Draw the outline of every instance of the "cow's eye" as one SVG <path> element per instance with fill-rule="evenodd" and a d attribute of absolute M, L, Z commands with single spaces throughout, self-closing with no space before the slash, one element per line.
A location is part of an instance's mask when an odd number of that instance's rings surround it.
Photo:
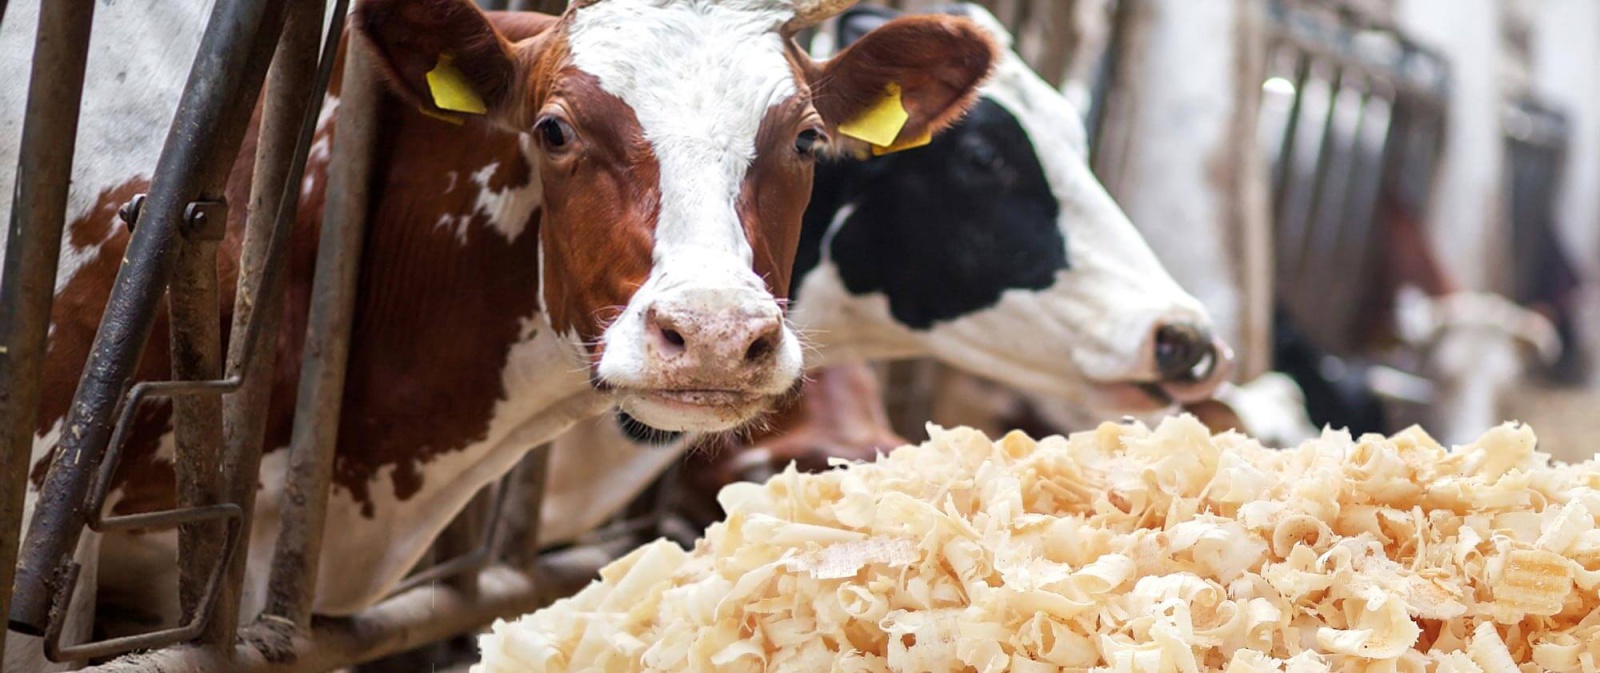
<path fill-rule="evenodd" d="M 806 129 L 797 136 L 795 143 L 795 148 L 798 153 L 804 156 L 814 156 L 817 145 L 823 141 L 823 136 L 822 132 L 816 129 Z"/>
<path fill-rule="evenodd" d="M 535 133 L 547 151 L 560 151 L 569 144 L 574 135 L 572 129 L 566 122 L 554 117 L 545 117 L 535 125 Z"/>

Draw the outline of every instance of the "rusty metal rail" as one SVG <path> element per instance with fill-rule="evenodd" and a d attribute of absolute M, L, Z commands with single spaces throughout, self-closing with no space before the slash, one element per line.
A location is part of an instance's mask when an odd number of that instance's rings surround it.
<path fill-rule="evenodd" d="M 273 342 L 262 335 L 274 333 L 281 307 L 287 237 L 294 218 L 300 183 L 320 108 L 308 104 L 321 99 L 328 85 L 337 49 L 341 12 L 323 52 L 323 68 L 316 68 L 315 47 L 321 30 L 322 0 L 299 0 L 289 10 L 264 119 L 258 166 L 262 169 L 254 185 L 235 314 L 235 335 L 226 378 L 187 382 L 145 382 L 135 385 L 126 400 L 87 504 L 89 527 L 97 532 L 167 526 L 180 522 L 223 522 L 225 529 L 201 534 L 210 544 L 181 568 L 188 573 L 182 626 L 75 647 L 59 644 L 65 609 L 54 615 L 46 635 L 46 654 L 56 660 L 82 660 L 197 639 L 205 643 L 232 644 L 236 630 L 238 597 L 242 587 L 244 552 L 240 540 L 247 537 L 259 458 Z M 227 428 L 216 427 L 203 438 L 203 470 L 217 478 L 206 490 L 213 503 L 172 512 L 102 518 L 104 504 L 132 418 L 144 398 L 154 395 L 210 401 L 219 416 L 223 396 L 242 391 L 250 394 L 228 398 Z M 215 289 L 201 298 L 212 307 L 191 331 L 219 330 Z M 72 566 L 56 602 L 65 607 L 76 584 L 76 568 Z M 196 272 L 215 274 L 215 247 L 206 248 Z M 181 551 L 194 551 L 194 542 L 180 542 Z M 220 228 L 223 219 L 217 216 L 212 225 Z M 184 331 L 174 324 L 174 339 Z M 215 285 L 214 276 L 199 283 Z"/>
<path fill-rule="evenodd" d="M 73 554 L 89 514 L 84 505 L 92 475 L 99 466 L 113 431 L 111 420 L 121 406 L 173 275 L 179 252 L 198 219 L 191 203 L 217 201 L 248 121 L 282 17 L 277 4 L 264 0 L 244 0 L 216 5 L 154 175 L 149 197 L 137 216 L 138 227 L 134 231 L 62 432 L 62 442 L 46 476 L 22 552 L 9 619 L 11 630 L 43 636 L 49 626 L 54 598 L 65 593 L 74 563 Z M 164 523 L 177 523 L 181 517 L 163 519 Z M 171 289 L 183 292 L 181 283 Z M 186 353 L 173 354 L 180 361 Z"/>
<path fill-rule="evenodd" d="M 54 284 L 64 224 L 93 10 L 95 0 L 63 0 L 41 5 L 19 161 L 20 171 L 8 224 L 10 228 L 0 285 L 0 612 L 8 613 L 26 490 Z M 5 642 L 0 638 L 0 666 L 4 662 Z M 5 12 L 5 0 L 0 0 L 0 20 Z"/>
<path fill-rule="evenodd" d="M 352 43 L 346 53 L 341 92 L 341 113 L 328 170 L 328 188 L 321 231 L 293 432 L 289 452 L 289 468 L 278 544 L 272 562 L 266 613 L 302 627 L 309 624 L 315 590 L 342 398 L 370 189 L 371 154 L 381 90 L 367 50 Z"/>

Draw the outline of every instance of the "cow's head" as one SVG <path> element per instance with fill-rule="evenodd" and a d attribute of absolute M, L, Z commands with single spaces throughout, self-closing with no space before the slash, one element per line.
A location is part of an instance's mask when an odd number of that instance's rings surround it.
<path fill-rule="evenodd" d="M 1081 117 L 1063 95 L 1032 72 L 1017 55 L 1007 49 L 968 116 L 929 146 L 852 165 L 827 166 L 818 173 L 818 189 L 807 219 L 799 266 L 797 321 L 876 356 L 933 356 L 979 374 L 1089 408 L 1097 417 L 1149 412 L 1208 396 L 1225 375 L 1231 355 L 1213 336 L 1207 312 L 1169 276 L 1140 235 L 1090 171 Z M 892 24 L 892 12 L 862 7 L 840 18 L 839 45 L 860 44 Z M 959 9 L 1006 44 L 1011 40 L 993 16 L 973 4 Z"/>
<path fill-rule="evenodd" d="M 720 430 L 743 423 L 793 387 L 801 371 L 801 344 L 784 319 L 793 257 L 818 153 L 853 151 L 838 127 L 856 121 L 898 90 L 905 118 L 895 141 L 902 143 L 937 131 L 962 113 L 996 56 L 992 41 L 969 21 L 922 17 L 898 22 L 824 65 L 814 63 L 792 44 L 791 35 L 851 4 L 840 0 L 576 0 L 559 20 L 543 21 L 527 35 L 509 35 L 529 17 L 486 17 L 468 0 L 368 0 L 358 5 L 357 30 L 372 42 L 396 91 L 429 114 L 518 131 L 536 169 L 544 200 L 539 236 L 543 307 L 553 328 L 571 340 L 598 388 L 612 392 L 624 412 L 646 425 L 667 430 Z"/>

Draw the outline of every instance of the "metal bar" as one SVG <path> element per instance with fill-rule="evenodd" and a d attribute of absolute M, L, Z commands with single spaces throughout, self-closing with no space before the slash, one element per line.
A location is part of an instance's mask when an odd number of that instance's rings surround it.
<path fill-rule="evenodd" d="M 539 540 L 544 494 L 552 448 L 547 442 L 536 447 L 524 456 L 512 473 L 514 479 L 508 483 L 511 493 L 508 501 L 514 503 L 502 520 L 503 533 L 500 539 L 507 543 L 500 551 L 502 559 L 515 567 L 532 568 L 539 557 L 540 547 Z"/>
<path fill-rule="evenodd" d="M 260 433 L 255 440 L 256 453 L 242 457 L 238 451 L 224 454 L 229 493 L 242 492 L 239 503 L 190 508 L 99 520 L 132 418 L 146 396 L 215 398 L 242 389 L 246 373 L 255 367 L 255 355 L 272 344 L 261 340 L 261 334 L 276 330 L 264 321 L 250 320 L 231 346 L 243 356 L 229 359 L 229 378 L 220 380 L 144 382 L 134 386 L 124 404 L 87 505 L 89 527 L 97 531 L 133 528 L 151 528 L 201 522 L 227 526 L 216 558 L 209 564 L 194 563 L 195 608 L 182 626 L 109 640 L 61 647 L 61 616 L 53 617 L 46 635 L 46 655 L 56 660 L 101 657 L 137 649 L 150 649 L 212 633 L 211 643 L 232 643 L 235 635 L 238 592 L 243 581 L 226 579 L 231 567 L 242 574 L 243 550 L 238 543 L 246 526 L 246 507 L 253 507 L 259 451 Z M 247 252 L 245 260 L 260 262 L 244 267 L 238 304 L 245 307 L 271 306 L 267 296 L 281 296 L 287 235 L 293 220 L 299 192 L 298 185 L 315 131 L 319 107 L 299 110 L 301 126 L 287 178 L 266 191 L 279 193 L 272 235 L 247 236 L 247 246 L 266 247 L 265 253 Z M 341 3 L 310 95 L 299 94 L 300 104 L 323 98 L 336 57 L 346 3 Z M 311 53 L 321 24 L 321 8 L 319 4 L 303 11 L 308 44 L 296 51 Z M 68 565 L 65 587 L 57 594 L 58 610 L 64 610 L 76 582 L 77 565 Z M 251 407 L 250 417 L 260 417 L 259 407 Z M 259 387 L 263 377 L 254 377 L 249 379 Z M 191 204 L 188 218 L 193 219 L 196 204 Z M 234 560 L 225 567 L 220 558 Z"/>
<path fill-rule="evenodd" d="M 350 41 L 342 79 L 340 116 L 328 173 L 328 187 L 316 267 L 290 453 L 279 540 L 272 563 L 266 613 L 302 627 L 308 626 L 314 601 L 321 545 L 339 420 L 370 187 L 371 162 L 381 91 L 368 49 L 358 41 Z"/>
<path fill-rule="evenodd" d="M 471 580 L 471 573 L 488 566 L 494 559 L 499 539 L 500 523 L 514 473 L 508 475 L 493 487 L 492 495 L 488 490 L 480 492 L 479 496 L 489 496 L 487 520 L 475 520 L 481 512 L 476 505 L 480 502 L 476 497 L 463 511 L 457 522 L 465 520 L 478 525 L 465 527 L 468 531 L 478 533 L 483 537 L 476 546 L 454 556 L 446 556 L 447 560 L 408 577 L 389 593 L 390 597 L 398 596 L 415 588 L 448 579 L 452 588 L 469 600 L 476 598 L 476 580 L 465 582 L 455 581 L 463 579 Z M 457 540 L 456 545 L 467 547 L 467 540 Z M 461 584 L 471 584 L 465 588 Z"/>
<path fill-rule="evenodd" d="M 83 505 L 90 479 L 112 433 L 111 420 L 130 384 L 174 268 L 179 232 L 187 205 L 205 195 L 218 193 L 232 164 L 269 59 L 271 43 L 262 37 L 278 35 L 279 5 L 269 0 L 239 0 L 215 5 L 153 177 L 151 190 L 132 236 L 62 432 L 62 442 L 46 477 L 23 549 L 9 622 L 12 629 L 26 634 L 43 635 L 49 620 L 51 596 L 60 590 L 87 516 Z"/>
<path fill-rule="evenodd" d="M 492 484 L 490 488 L 480 489 L 435 540 L 432 546 L 432 565 L 406 578 L 399 586 L 403 591 L 421 583 L 444 580 L 453 588 L 469 598 L 475 589 L 475 583 L 465 573 L 470 570 L 477 570 L 492 560 L 492 554 L 482 548 L 492 544 L 496 537 L 494 532 L 484 533 L 484 525 L 487 518 L 485 512 L 493 506 L 495 493 Z M 462 559 L 476 559 L 480 557 L 483 561 L 476 563 L 463 562 Z M 480 539 L 487 536 L 487 541 Z"/>
<path fill-rule="evenodd" d="M 249 209 L 241 253 L 228 356 L 229 372 L 236 372 L 242 383 L 237 392 L 223 398 L 223 474 L 230 480 L 227 499 L 242 509 L 241 537 L 249 540 L 275 362 L 276 339 L 260 339 L 260 334 L 277 334 L 282 318 L 287 241 L 296 219 L 301 182 L 334 64 L 347 8 L 347 0 L 336 1 L 328 41 L 317 52 L 326 0 L 298 0 L 289 6 L 283 33 L 267 77 Z M 238 627 L 238 606 L 245 578 L 248 547 L 242 544 L 231 557 L 216 611 L 204 635 L 207 642 L 231 641 Z"/>
<path fill-rule="evenodd" d="M 95 0 L 62 0 L 41 5 L 20 150 L 17 182 L 0 285 L 0 597 L 0 612 L 8 614 L 22 519 L 59 252 L 64 226 L 83 82 Z M 4 661 L 4 638 L 0 636 L 0 668 Z M 4 15 L 5 1 L 0 0 L 0 16 Z"/>
<path fill-rule="evenodd" d="M 61 645 L 63 627 L 69 622 L 68 610 L 79 576 L 80 564 L 70 563 L 64 574 L 63 587 L 56 597 L 51 619 L 45 635 L 44 646 L 46 657 L 54 662 L 75 661 L 106 657 L 140 649 L 151 649 L 199 637 L 205 629 L 207 616 L 213 614 L 215 599 L 220 593 L 220 584 L 225 578 L 225 566 L 214 565 L 196 593 L 198 604 L 180 626 L 157 631 L 68 646 Z M 225 526 L 219 548 L 219 557 L 231 554 L 238 547 L 241 510 L 230 502 L 212 505 L 130 515 L 98 521 L 91 516 L 90 526 L 98 532 L 142 529 L 147 530 L 215 523 Z M 220 656 L 225 656 L 229 650 L 223 649 Z"/>
<path fill-rule="evenodd" d="M 184 381 L 210 381 L 222 377 L 221 335 L 217 257 L 220 239 L 200 234 L 192 222 L 189 230 L 179 242 L 179 251 L 168 290 L 172 379 Z M 180 396 L 172 398 L 175 447 L 176 500 L 180 508 L 206 506 L 220 503 L 225 496 L 220 467 L 220 453 L 222 446 L 221 399 L 214 396 Z M 210 574 L 222 561 L 223 529 L 209 524 L 222 522 L 195 522 L 182 525 L 178 530 L 179 594 L 182 621 L 192 620 L 202 600 Z"/>
<path fill-rule="evenodd" d="M 304 637 L 296 637 L 281 621 L 265 620 L 243 631 L 232 662 L 224 661 L 214 652 L 191 646 L 182 646 L 145 654 L 132 655 L 100 666 L 85 669 L 84 673 L 208 673 L 224 670 L 234 673 L 316 673 L 367 662 L 483 627 L 498 618 L 528 613 L 560 597 L 543 590 L 545 576 L 562 577 L 561 587 L 581 586 L 615 553 L 586 553 L 556 559 L 542 567 L 537 584 L 530 575 L 505 566 L 494 566 L 478 574 L 478 600 L 466 600 L 457 592 L 445 586 L 422 587 L 347 619 L 319 619 Z"/>

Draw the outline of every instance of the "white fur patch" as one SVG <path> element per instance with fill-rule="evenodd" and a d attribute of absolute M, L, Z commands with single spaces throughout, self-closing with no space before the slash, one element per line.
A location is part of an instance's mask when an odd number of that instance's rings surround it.
<path fill-rule="evenodd" d="M 738 308 L 740 303 L 773 301 L 751 268 L 753 253 L 735 208 L 743 182 L 756 153 L 754 141 L 768 110 L 799 92 L 778 27 L 794 15 L 790 4 L 768 0 L 747 0 L 716 3 L 679 0 L 610 0 L 578 10 L 570 27 L 569 42 L 574 65 L 597 78 L 602 88 L 632 108 L 660 166 L 661 208 L 655 231 L 654 264 L 647 280 L 606 334 L 607 347 L 600 366 L 600 375 L 613 380 L 636 380 L 647 373 L 645 309 L 658 299 L 691 288 L 748 288 L 748 292 L 702 293 L 727 300 L 709 308 L 718 311 Z M 780 352 L 780 372 L 798 374 L 800 352 L 797 340 L 786 330 Z"/>
<path fill-rule="evenodd" d="M 452 230 L 459 243 L 466 246 L 473 217 L 481 213 L 488 217 L 489 227 L 508 241 L 513 241 L 525 231 L 527 223 L 533 212 L 543 204 L 542 184 L 535 173 L 531 173 L 527 183 L 498 190 L 492 189 L 489 183 L 499 171 L 506 168 L 499 162 L 493 162 L 469 175 L 467 182 L 477 190 L 475 200 L 469 210 L 462 214 L 442 215 L 436 226 Z M 518 134 L 519 147 L 529 167 L 537 165 L 530 138 L 525 134 Z M 452 171 L 449 175 L 450 184 L 445 193 L 453 192 L 458 184 L 458 174 Z"/>

